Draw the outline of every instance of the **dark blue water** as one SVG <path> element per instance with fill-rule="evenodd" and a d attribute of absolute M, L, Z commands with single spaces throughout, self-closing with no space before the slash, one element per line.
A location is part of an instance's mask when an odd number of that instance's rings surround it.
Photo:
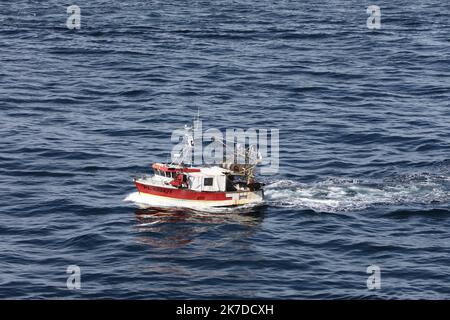
<path fill-rule="evenodd" d="M 275 1 L 82 1 L 1 1 L 0 7 L 0 298 L 189 298 L 398 298 L 419 299 L 450 298 L 450 5 L 444 1 Z M 227 128 L 280 128 L 280 169 L 277 175 L 262 177 L 267 186 L 267 205 L 247 213 L 209 214 L 185 211 L 139 210 L 123 200 L 134 191 L 132 175 L 146 172 L 153 161 L 165 161 L 171 149 L 170 134 L 192 119 L 199 106 L 206 127 Z M 66 266 L 74 264 L 81 268 L 81 290 L 66 289 Z M 81 6 L 81 31 L 66 29 L 67 5 Z M 382 29 L 368 30 L 366 7 L 372 4 L 381 6 Z M 381 268 L 381 290 L 368 290 L 366 268 L 373 263 Z"/>

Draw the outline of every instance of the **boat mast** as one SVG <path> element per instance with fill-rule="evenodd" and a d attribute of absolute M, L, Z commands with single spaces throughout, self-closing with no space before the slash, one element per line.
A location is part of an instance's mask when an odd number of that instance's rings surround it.
<path fill-rule="evenodd" d="M 245 177 L 246 177 L 247 184 L 252 184 L 255 180 L 255 169 L 256 165 L 262 161 L 262 157 L 260 153 L 257 149 L 257 145 L 251 145 L 247 148 L 246 148 L 240 144 L 237 144 L 234 149 L 233 159 L 231 163 L 224 160 L 221 165 L 221 167 L 228 169 Z M 244 163 L 238 163 L 238 159 L 244 158 Z M 228 143 L 230 143 L 234 145 L 234 141 L 224 140 Z M 220 142 L 226 149 L 226 144 L 221 141 Z"/>
<path fill-rule="evenodd" d="M 186 164 L 190 164 L 191 168 L 193 164 L 192 157 L 192 151 L 194 148 L 195 143 L 194 138 L 194 129 L 198 129 L 199 125 L 198 121 L 200 121 L 200 112 L 198 108 L 197 116 L 197 120 L 193 119 L 192 126 L 184 125 L 185 132 L 183 138 L 183 147 L 180 154 L 175 155 L 176 159 L 170 163 L 175 164 L 180 166 Z"/>

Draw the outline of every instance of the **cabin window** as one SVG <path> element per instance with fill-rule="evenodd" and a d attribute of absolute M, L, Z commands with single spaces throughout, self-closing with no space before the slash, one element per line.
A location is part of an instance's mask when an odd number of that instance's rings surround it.
<path fill-rule="evenodd" d="M 204 186 L 213 186 L 213 178 L 204 178 Z"/>

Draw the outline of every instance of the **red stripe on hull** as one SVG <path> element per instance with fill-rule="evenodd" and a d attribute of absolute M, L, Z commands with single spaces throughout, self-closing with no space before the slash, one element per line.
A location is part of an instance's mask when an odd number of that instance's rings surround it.
<path fill-rule="evenodd" d="M 232 200 L 232 197 L 226 197 L 226 192 L 199 192 L 190 190 L 182 189 L 174 189 L 148 185 L 137 182 L 135 182 L 137 188 L 139 192 L 158 196 L 174 198 L 178 199 L 195 200 L 215 201 L 228 200 Z"/>

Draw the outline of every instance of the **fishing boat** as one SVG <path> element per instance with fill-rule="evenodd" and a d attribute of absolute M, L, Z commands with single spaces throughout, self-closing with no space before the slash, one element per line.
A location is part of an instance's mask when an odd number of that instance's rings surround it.
<path fill-rule="evenodd" d="M 261 162 L 261 156 L 257 151 L 256 145 L 252 145 L 247 148 L 238 145 L 234 149 L 235 154 L 231 161 L 224 160 L 221 164 L 194 166 L 192 162 L 192 151 L 194 147 L 193 127 L 185 126 L 186 133 L 183 139 L 183 147 L 181 153 L 176 155 L 175 160 L 169 163 L 152 163 L 153 174 L 134 178 L 139 197 L 143 198 L 145 203 L 174 207 L 234 207 L 263 204 L 264 200 L 263 184 L 255 180 L 255 166 Z M 235 159 L 245 159 L 239 162 Z"/>

